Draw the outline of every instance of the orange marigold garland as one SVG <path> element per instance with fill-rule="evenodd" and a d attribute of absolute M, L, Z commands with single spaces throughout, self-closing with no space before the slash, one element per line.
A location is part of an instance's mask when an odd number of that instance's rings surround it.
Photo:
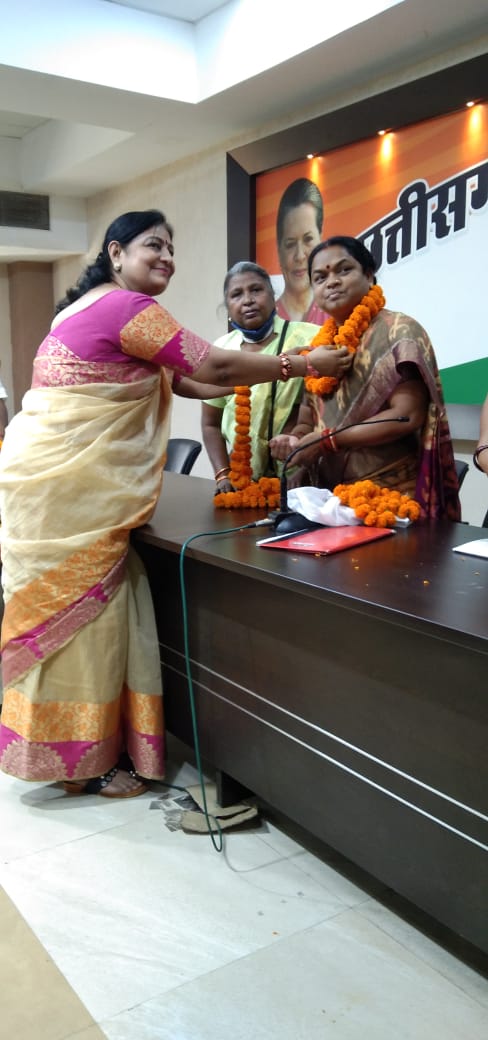
<path fill-rule="evenodd" d="M 339 347 L 345 346 L 350 353 L 354 354 L 364 333 L 373 319 L 385 305 L 385 298 L 380 285 L 373 285 L 343 324 L 338 328 L 334 318 L 330 318 L 325 322 L 311 341 L 311 347 L 327 345 Z M 308 392 L 321 396 L 332 393 L 340 383 L 334 376 L 306 376 L 305 381 L 305 386 Z"/>
<path fill-rule="evenodd" d="M 260 478 L 257 482 L 252 479 L 250 426 L 251 414 L 251 389 L 246 386 L 238 386 L 233 389 L 236 396 L 235 407 L 235 435 L 233 448 L 230 458 L 230 468 L 229 479 L 236 491 L 228 492 L 221 492 L 214 497 L 214 504 L 220 508 L 278 507 L 280 499 L 280 482 L 278 478 Z"/>
<path fill-rule="evenodd" d="M 361 519 L 365 526 L 384 527 L 394 527 L 397 518 L 407 518 L 412 521 L 418 520 L 421 512 L 419 504 L 414 500 L 396 490 L 381 487 L 370 480 L 364 480 L 349 484 L 340 484 L 333 488 L 333 494 L 338 497 L 341 503 L 353 509 L 357 517 Z"/>
<path fill-rule="evenodd" d="M 251 392 L 249 387 L 243 386 L 234 387 L 235 397 L 235 433 L 233 449 L 230 458 L 230 468 L 229 479 L 236 490 L 241 490 L 248 486 L 252 479 L 250 426 L 251 406 Z"/>

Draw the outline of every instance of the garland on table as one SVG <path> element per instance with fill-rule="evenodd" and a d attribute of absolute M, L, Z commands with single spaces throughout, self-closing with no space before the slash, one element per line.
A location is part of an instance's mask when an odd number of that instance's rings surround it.
<path fill-rule="evenodd" d="M 311 342 L 312 348 L 325 345 L 340 347 L 345 345 L 350 353 L 354 354 L 364 333 L 373 319 L 385 305 L 385 298 L 380 285 L 373 285 L 368 292 L 356 306 L 340 328 L 331 316 L 321 327 Z M 336 377 L 328 376 L 311 376 L 305 377 L 305 386 L 308 392 L 321 396 L 332 393 L 340 383 Z"/>
<path fill-rule="evenodd" d="M 257 482 L 252 479 L 250 426 L 251 414 L 251 391 L 249 386 L 238 386 L 233 389 L 236 396 L 235 409 L 235 435 L 233 448 L 230 458 L 229 480 L 235 489 L 231 492 L 220 492 L 214 498 L 214 503 L 219 508 L 268 507 L 275 508 L 280 504 L 280 482 L 278 478 L 260 478 Z"/>
<path fill-rule="evenodd" d="M 333 494 L 340 499 L 341 504 L 348 506 L 353 509 L 357 517 L 362 520 L 365 526 L 384 527 L 394 527 L 397 518 L 407 518 L 412 521 L 418 520 L 421 512 L 419 504 L 414 500 L 396 490 L 381 487 L 370 480 L 364 480 L 349 484 L 340 484 L 333 488 Z"/>

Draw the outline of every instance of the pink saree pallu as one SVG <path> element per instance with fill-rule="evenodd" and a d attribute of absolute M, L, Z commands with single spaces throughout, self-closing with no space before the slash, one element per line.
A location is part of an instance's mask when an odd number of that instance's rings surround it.
<path fill-rule="evenodd" d="M 122 750 L 128 751 L 137 772 L 150 779 L 164 776 L 162 693 L 158 641 L 150 591 L 144 568 L 129 544 L 130 530 L 148 521 L 159 496 L 167 435 L 170 391 L 158 371 L 126 384 L 106 383 L 30 390 L 8 429 L 1 460 L 2 556 L 5 611 L 2 629 L 2 660 L 4 695 L 0 729 L 0 769 L 19 778 L 37 781 L 81 780 L 97 776 L 114 767 Z"/>

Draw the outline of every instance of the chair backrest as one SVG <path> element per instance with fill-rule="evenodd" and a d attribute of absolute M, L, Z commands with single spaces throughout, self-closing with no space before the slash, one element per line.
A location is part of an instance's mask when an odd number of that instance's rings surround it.
<path fill-rule="evenodd" d="M 468 463 L 456 458 L 454 459 L 459 488 L 460 488 L 468 471 L 469 467 Z"/>
<path fill-rule="evenodd" d="M 175 473 L 186 474 L 190 473 L 196 460 L 201 452 L 202 446 L 200 442 L 192 439 L 180 438 L 169 438 L 167 448 L 167 456 L 164 469 Z"/>

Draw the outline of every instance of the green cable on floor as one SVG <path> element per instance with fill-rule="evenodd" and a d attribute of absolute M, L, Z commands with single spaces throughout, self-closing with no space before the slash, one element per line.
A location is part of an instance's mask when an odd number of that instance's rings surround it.
<path fill-rule="evenodd" d="M 258 526 L 255 522 L 224 530 L 197 533 L 187 538 L 180 551 L 180 560 L 179 565 L 181 596 L 183 619 L 184 653 L 191 713 L 192 725 L 196 762 L 202 796 L 203 810 L 209 833 L 214 849 L 218 852 L 223 852 L 223 835 L 218 820 L 208 812 L 205 787 L 201 763 L 200 749 L 193 684 L 189 652 L 188 618 L 186 590 L 184 576 L 184 563 L 186 549 L 191 542 L 199 538 L 233 533 Z M 218 832 L 218 839 L 214 838 L 213 828 Z"/>

